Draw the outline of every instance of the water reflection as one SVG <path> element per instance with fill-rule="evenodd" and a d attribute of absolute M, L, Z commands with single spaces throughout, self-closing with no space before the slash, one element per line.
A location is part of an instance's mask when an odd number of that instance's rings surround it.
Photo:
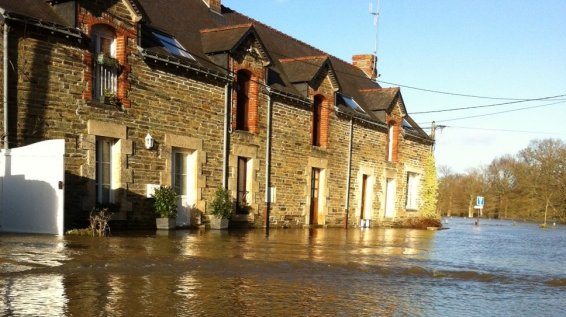
<path fill-rule="evenodd" d="M 37 275 L 24 275 L 8 278 L 3 278 L 0 282 L 0 296 L 2 305 L 0 307 L 0 314 L 5 315 L 24 316 L 64 316 L 66 312 L 66 307 L 68 301 L 64 294 L 63 277 L 59 275 L 43 274 Z"/>
<path fill-rule="evenodd" d="M 543 248 L 564 242 L 564 231 L 547 232 L 542 236 L 528 228 L 485 226 L 480 231 L 464 223 L 448 231 L 436 232 L 413 230 L 379 229 L 345 230 L 341 229 L 273 230 L 268 238 L 260 231 L 241 232 L 211 231 L 178 231 L 156 235 L 152 233 L 110 237 L 106 239 L 67 237 L 63 240 L 49 237 L 0 236 L 0 315 L 61 316 L 374 316 L 478 316 L 504 314 L 552 315 L 561 311 L 561 299 L 565 294 L 565 274 L 562 265 L 566 259 L 566 252 Z M 506 247 L 510 250 L 506 256 L 517 266 L 508 268 L 501 259 Z M 508 300 L 524 298 L 509 309 L 500 294 L 506 294 Z M 522 239 L 537 247 L 532 250 L 527 246 L 517 249 Z"/>

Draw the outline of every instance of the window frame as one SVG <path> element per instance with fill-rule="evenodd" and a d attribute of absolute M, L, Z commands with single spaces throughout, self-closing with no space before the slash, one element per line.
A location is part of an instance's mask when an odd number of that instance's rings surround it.
<path fill-rule="evenodd" d="M 114 203 L 113 186 L 114 179 L 113 170 L 115 166 L 114 157 L 116 153 L 117 140 L 112 138 L 102 137 L 96 137 L 95 168 L 95 177 L 96 199 L 96 203 L 100 205 L 106 205 Z"/>
<path fill-rule="evenodd" d="M 316 95 L 313 100 L 312 113 L 312 136 L 311 143 L 313 146 L 322 147 L 322 112 L 324 100 L 324 97 L 320 96 L 321 95 Z"/>
<path fill-rule="evenodd" d="M 173 149 L 172 154 L 171 162 L 172 186 L 173 190 L 180 196 L 189 196 L 189 169 L 190 153 L 179 149 Z M 181 170 L 178 169 L 181 164 Z"/>
<path fill-rule="evenodd" d="M 249 190 L 248 186 L 249 168 L 248 164 L 250 163 L 251 159 L 243 156 L 238 156 L 237 159 L 236 192 L 236 212 L 240 214 L 245 214 L 249 212 L 249 210 L 245 210 L 249 205 L 248 198 Z"/>
<path fill-rule="evenodd" d="M 236 130 L 250 131 L 250 111 L 251 107 L 250 102 L 250 95 L 252 76 L 251 72 L 247 70 L 239 70 L 236 75 Z"/>

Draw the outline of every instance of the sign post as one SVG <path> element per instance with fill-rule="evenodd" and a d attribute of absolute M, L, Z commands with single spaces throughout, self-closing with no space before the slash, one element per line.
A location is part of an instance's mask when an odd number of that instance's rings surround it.
<path fill-rule="evenodd" d="M 475 223 L 476 226 L 479 225 L 479 219 L 482 214 L 484 205 L 485 203 L 485 198 L 482 196 L 477 196 L 476 199 L 476 204 L 473 209 L 477 209 L 477 219 Z"/>

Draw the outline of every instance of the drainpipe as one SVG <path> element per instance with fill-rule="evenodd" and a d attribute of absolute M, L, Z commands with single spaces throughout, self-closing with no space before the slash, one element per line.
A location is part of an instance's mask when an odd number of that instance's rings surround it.
<path fill-rule="evenodd" d="M 349 141 L 348 156 L 348 164 L 346 189 L 345 208 L 345 217 L 344 228 L 348 228 L 349 217 L 350 199 L 351 176 L 352 162 L 353 137 L 353 119 L 351 116 L 350 121 Z"/>
<path fill-rule="evenodd" d="M 9 149 L 8 126 L 8 61 L 8 44 L 9 26 L 4 19 L 3 30 L 3 117 L 4 139 L 4 149 L 7 150 Z"/>
<path fill-rule="evenodd" d="M 271 150 L 272 146 L 271 142 L 272 134 L 272 103 L 271 92 L 268 86 L 267 91 L 267 125 L 266 148 L 266 182 L 265 186 L 266 200 L 266 209 L 265 220 L 266 234 L 268 237 L 269 233 L 270 223 L 269 223 L 271 208 L 271 199 L 272 201 L 271 192 Z"/>
<path fill-rule="evenodd" d="M 223 166 L 222 185 L 224 189 L 228 189 L 229 150 L 230 144 L 230 130 L 231 104 L 231 95 L 232 89 L 231 84 L 229 81 L 225 86 L 225 106 L 224 129 L 224 133 L 223 156 Z"/>

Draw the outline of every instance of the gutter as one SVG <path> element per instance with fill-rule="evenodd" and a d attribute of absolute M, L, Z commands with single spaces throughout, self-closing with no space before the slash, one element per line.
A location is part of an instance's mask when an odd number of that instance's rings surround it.
<path fill-rule="evenodd" d="M 294 95 L 273 89 L 268 86 L 264 87 L 267 91 L 268 95 L 274 95 L 287 99 L 292 100 L 298 103 L 305 105 L 310 106 L 312 102 L 310 100 L 297 97 Z"/>
<path fill-rule="evenodd" d="M 231 121 L 230 123 L 231 113 L 231 102 L 232 98 L 231 95 L 232 89 L 231 82 L 227 82 L 225 86 L 225 96 L 224 119 L 224 131 L 223 154 L 223 165 L 222 184 L 224 189 L 228 189 L 229 162 L 230 142 L 230 129 Z"/>
<path fill-rule="evenodd" d="M 0 8 L 0 13 L 4 18 L 5 20 L 9 20 L 23 23 L 35 26 L 54 32 L 60 33 L 65 35 L 68 37 L 73 37 L 82 40 L 82 34 L 79 28 L 75 28 L 62 26 L 57 24 L 45 21 L 40 20 L 35 18 L 28 17 L 14 13 L 7 12 Z"/>
<path fill-rule="evenodd" d="M 271 89 L 267 86 L 267 124 L 266 147 L 266 175 L 265 194 L 266 208 L 265 219 L 266 235 L 269 235 L 270 222 L 271 204 L 272 199 L 271 194 L 271 159 L 272 141 L 271 143 L 272 135 L 272 112 L 273 104 L 271 96 Z"/>
<path fill-rule="evenodd" d="M 8 124 L 8 96 L 9 92 L 8 87 L 8 61 L 9 63 L 8 55 L 9 51 L 8 46 L 9 27 L 6 20 L 4 18 L 3 25 L 3 117 L 4 149 L 7 150 L 9 149 Z"/>
<path fill-rule="evenodd" d="M 354 127 L 353 122 L 353 118 L 350 118 L 349 140 L 348 157 L 347 174 L 346 187 L 345 210 L 345 217 L 344 228 L 348 228 L 349 217 L 350 199 L 351 176 L 352 170 L 352 163 L 353 141 L 353 133 Z"/>
<path fill-rule="evenodd" d="M 358 115 L 354 115 L 343 111 L 339 109 L 336 105 L 334 109 L 336 113 L 341 114 L 354 119 L 359 120 L 366 123 L 371 124 L 375 126 L 387 129 L 387 125 L 377 122 L 366 119 Z M 413 131 L 409 130 L 406 130 L 410 136 L 421 140 L 432 144 L 435 141 L 425 137 L 418 135 L 416 135 Z"/>
<path fill-rule="evenodd" d="M 158 54 L 147 50 L 140 47 L 138 47 L 140 53 L 144 58 L 148 58 L 168 64 L 169 64 L 189 70 L 196 72 L 205 76 L 211 76 L 217 79 L 229 82 L 233 80 L 232 76 L 214 72 L 208 69 L 203 67 L 199 67 L 183 61 L 181 59 L 172 57 L 172 56 Z"/>

